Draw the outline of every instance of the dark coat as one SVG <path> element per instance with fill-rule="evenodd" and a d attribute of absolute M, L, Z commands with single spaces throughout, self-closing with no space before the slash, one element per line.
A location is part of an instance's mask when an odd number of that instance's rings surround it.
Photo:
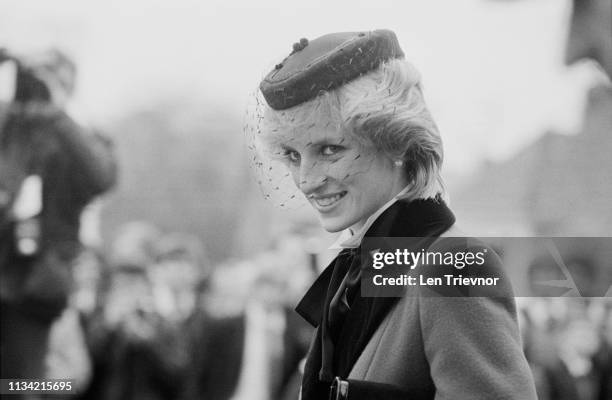
<path fill-rule="evenodd" d="M 60 315 L 66 305 L 71 286 L 71 264 L 80 249 L 78 237 L 81 210 L 96 196 L 112 186 L 116 178 L 116 168 L 109 141 L 86 132 L 65 113 L 51 105 L 39 103 L 15 104 L 0 106 L 0 158 L 0 310 L 2 330 L 0 337 L 2 356 L 2 377 L 42 377 L 44 372 L 44 360 L 48 331 L 53 320 Z M 23 221 L 17 221 L 10 211 L 23 181 L 29 175 L 38 175 L 42 182 L 42 211 L 27 222 L 39 228 L 38 251 L 25 255 L 17 250 L 16 236 Z"/>
<path fill-rule="evenodd" d="M 535 389 L 528 365 L 522 351 L 514 301 L 510 286 L 504 286 L 497 297 L 451 297 L 426 295 L 419 287 L 399 298 L 365 298 L 358 295 L 353 301 L 335 346 L 342 354 L 334 355 L 334 375 L 350 380 L 349 399 L 373 398 L 396 399 L 471 399 L 508 399 L 525 400 L 536 399 Z M 306 366 L 302 395 L 307 400 L 323 396 L 328 383 L 319 381 L 320 353 L 321 328 L 326 290 L 333 279 L 331 270 L 335 267 L 336 259 L 321 276 L 298 307 L 298 311 L 317 326 L 317 336 L 311 347 Z M 436 236 L 443 232 L 454 235 L 447 227 L 437 234 L 430 229 L 440 221 L 428 220 L 427 213 L 436 212 L 436 204 L 415 207 L 404 201 L 398 201 L 379 217 L 365 236 L 397 237 Z M 498 260 L 481 268 L 502 277 L 501 264 Z M 358 390 L 358 385 L 373 391 L 368 393 Z M 436 250 L 445 251 L 436 240 L 432 246 L 439 246 Z M 448 219 L 443 209 L 440 213 L 443 219 Z"/>
<path fill-rule="evenodd" d="M 78 398 L 86 400 L 168 400 L 177 398 L 181 385 L 187 357 L 185 345 L 179 327 L 173 325 L 154 314 L 146 313 L 134 313 L 129 318 L 147 326 L 155 333 L 151 336 L 145 337 L 135 335 L 132 329 L 126 329 L 125 319 L 121 324 L 111 327 L 106 325 L 101 313 L 95 313 L 91 315 L 81 315 L 81 323 L 86 335 L 87 346 L 92 360 L 93 376 L 87 388 Z"/>
<path fill-rule="evenodd" d="M 225 400 L 230 399 L 235 390 L 238 383 L 244 349 L 245 327 L 245 320 L 244 315 L 221 317 L 213 317 L 204 310 L 198 310 L 192 316 L 186 326 L 187 339 L 190 355 L 189 367 L 186 374 L 180 399 L 185 400 L 205 399 L 214 400 Z"/>
<path fill-rule="evenodd" d="M 64 112 L 48 104 L 27 103 L 8 105 L 0 131 L 0 190 L 7 198 L 0 206 L 0 271 L 2 275 L 1 299 L 40 319 L 50 320 L 60 314 L 66 302 L 70 283 L 70 265 L 80 248 L 79 237 L 80 215 L 85 206 L 96 196 L 109 189 L 116 181 L 116 166 L 110 142 L 98 135 L 86 131 L 78 125 Z M 33 256 L 22 257 L 15 248 L 14 238 L 16 223 L 8 212 L 23 181 L 28 175 L 38 175 L 42 181 L 42 211 L 36 218 L 40 231 L 40 250 Z"/>

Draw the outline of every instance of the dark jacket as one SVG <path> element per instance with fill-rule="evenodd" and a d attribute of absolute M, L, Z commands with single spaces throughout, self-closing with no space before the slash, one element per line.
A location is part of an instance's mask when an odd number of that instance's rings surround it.
<path fill-rule="evenodd" d="M 126 319 L 116 326 L 107 326 L 101 314 L 94 314 L 89 316 L 81 315 L 81 322 L 86 334 L 86 339 L 93 366 L 93 376 L 87 388 L 79 397 L 80 399 L 95 400 L 175 400 L 180 390 L 187 356 L 180 328 L 151 313 L 135 313 L 128 318 L 146 326 L 155 334 L 149 336 L 135 335 L 132 329 L 127 328 Z"/>
<path fill-rule="evenodd" d="M 81 212 L 92 199 L 110 188 L 116 181 L 116 166 L 110 142 L 99 135 L 87 132 L 73 121 L 66 113 L 49 104 L 37 103 L 15 103 L 10 105 L 0 129 L 0 188 L 8 197 L 0 212 L 0 270 L 2 277 L 1 300 L 19 306 L 26 313 L 32 313 L 42 319 L 51 319 L 58 315 L 65 305 L 70 284 L 70 273 L 69 266 L 80 248 L 78 236 Z M 18 222 L 12 219 L 9 211 L 24 179 L 30 175 L 38 175 L 42 181 L 42 212 L 35 218 L 40 230 L 40 249 L 36 254 L 26 257 L 21 256 L 15 246 L 15 230 Z"/>
<path fill-rule="evenodd" d="M 508 399 L 525 400 L 536 399 L 534 384 L 521 347 L 514 300 L 510 286 L 503 286 L 495 297 L 471 297 L 439 295 L 418 287 L 407 288 L 403 297 L 363 297 L 359 294 L 352 299 L 348 298 L 350 308 L 342 326 L 335 335 L 333 374 L 349 382 L 349 399 L 375 398 L 388 399 L 471 399 Z M 364 241 L 372 237 L 424 237 L 426 248 L 435 247 L 437 251 L 457 251 L 457 241 L 450 240 L 449 248 L 436 238 L 448 230 L 455 220 L 442 202 L 417 200 L 416 202 L 398 201 L 381 215 L 367 232 Z M 343 262 L 340 256 L 333 262 L 312 287 L 298 307 L 298 311 L 317 327 L 317 334 L 308 356 L 303 383 L 302 395 L 304 400 L 323 398 L 329 387 L 321 368 L 325 355 L 322 331 L 331 290 L 335 292 L 333 272 Z M 498 259 L 481 269 L 503 276 Z M 363 261 L 357 266 L 363 270 L 371 267 Z"/>
<path fill-rule="evenodd" d="M 221 317 L 214 317 L 204 310 L 197 310 L 187 322 L 186 330 L 187 338 L 186 343 L 189 347 L 190 357 L 180 400 L 194 400 L 198 399 L 221 400 L 230 399 L 234 392 L 238 383 L 243 357 L 245 333 L 245 320 L 244 315 Z"/>

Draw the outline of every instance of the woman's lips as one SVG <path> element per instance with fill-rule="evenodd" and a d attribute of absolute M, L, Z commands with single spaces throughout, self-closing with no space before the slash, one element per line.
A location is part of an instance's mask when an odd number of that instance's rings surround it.
<path fill-rule="evenodd" d="M 330 211 L 347 193 L 345 190 L 341 192 L 325 195 L 313 195 L 309 196 L 312 202 L 319 211 L 324 212 Z"/>

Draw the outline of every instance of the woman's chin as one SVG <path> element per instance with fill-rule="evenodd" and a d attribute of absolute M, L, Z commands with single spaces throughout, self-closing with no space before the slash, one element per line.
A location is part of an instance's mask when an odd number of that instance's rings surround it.
<path fill-rule="evenodd" d="M 331 218 L 327 217 L 319 216 L 323 229 L 331 233 L 339 232 L 346 229 L 351 225 L 346 221 L 339 218 Z"/>

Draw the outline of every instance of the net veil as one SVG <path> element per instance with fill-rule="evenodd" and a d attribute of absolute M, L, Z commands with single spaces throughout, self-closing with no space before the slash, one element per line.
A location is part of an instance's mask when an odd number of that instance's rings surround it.
<path fill-rule="evenodd" d="M 340 186 L 355 175 L 367 171 L 374 159 L 373 148 L 356 136 L 350 134 L 350 121 L 343 119 L 337 94 L 330 92 L 323 92 L 316 98 L 298 106 L 285 110 L 272 110 L 266 103 L 261 93 L 258 89 L 251 94 L 245 117 L 244 132 L 249 152 L 250 164 L 264 198 L 279 208 L 289 210 L 300 208 L 309 203 L 305 195 L 312 190 L 326 186 Z"/>
<path fill-rule="evenodd" d="M 258 88 L 249 95 L 243 130 L 248 151 L 250 166 L 263 197 L 279 208 L 290 210 L 304 206 L 306 202 L 294 182 L 287 164 L 279 156 L 280 150 L 274 148 L 267 143 L 266 137 L 268 133 L 265 129 L 265 111 L 267 107 L 265 100 Z"/>

